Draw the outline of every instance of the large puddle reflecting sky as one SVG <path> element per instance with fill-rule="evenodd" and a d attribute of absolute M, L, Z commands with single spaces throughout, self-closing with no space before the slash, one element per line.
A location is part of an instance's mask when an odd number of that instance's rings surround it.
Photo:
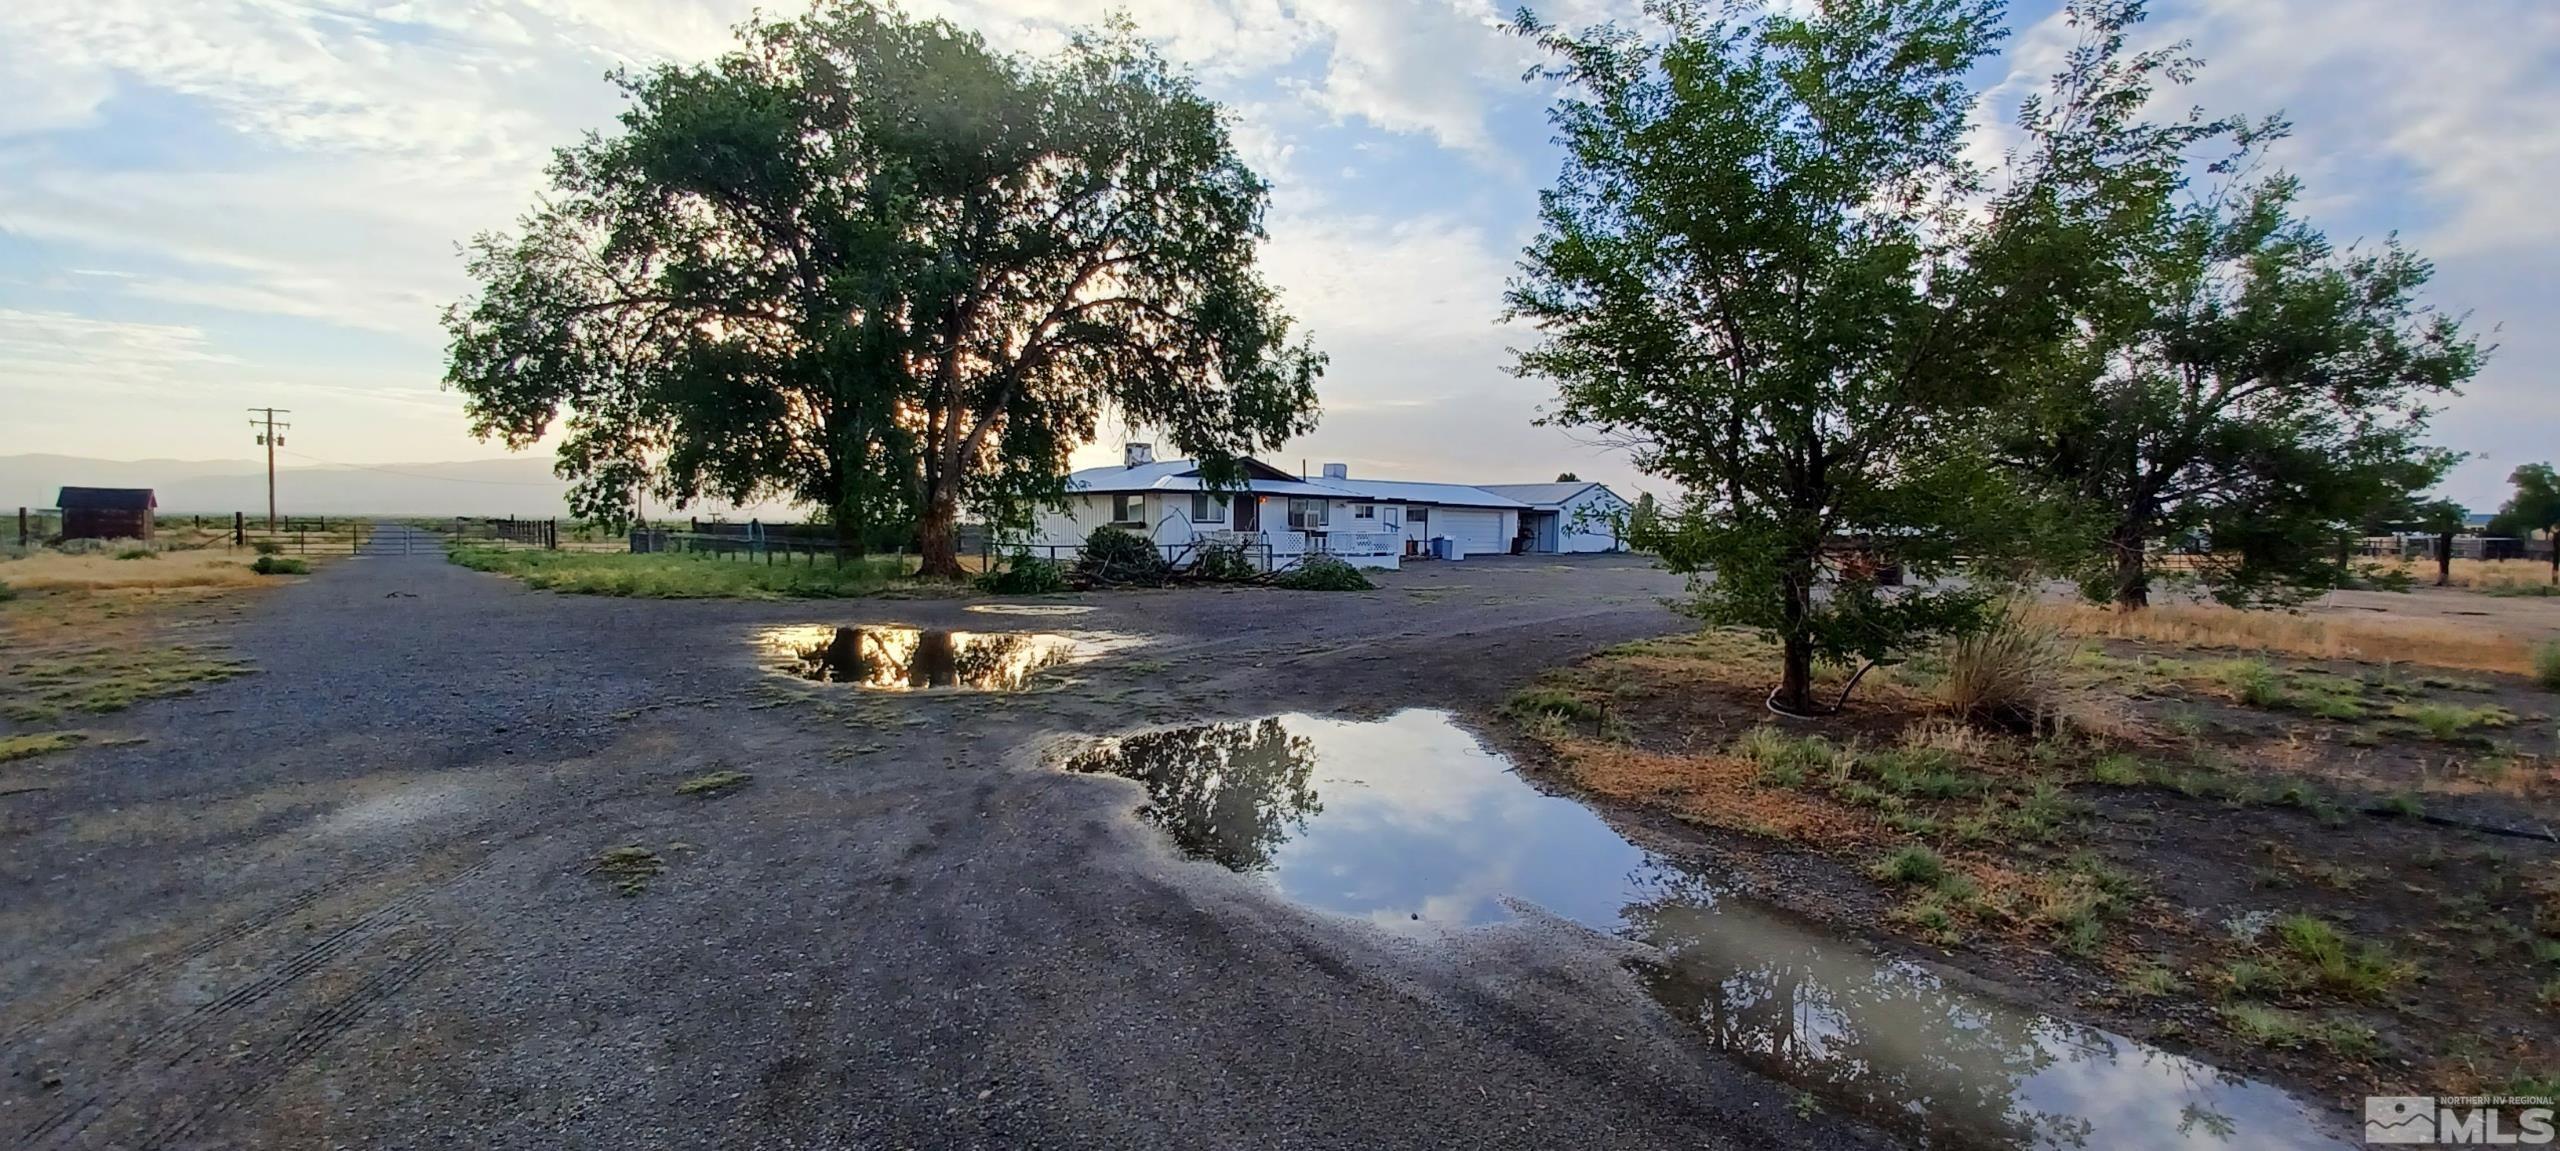
<path fill-rule="evenodd" d="M 1187 853 L 1266 878 L 1286 898 L 1405 932 L 1450 930 L 1513 918 L 1507 899 L 1657 947 L 1665 960 L 1638 972 L 1657 1000 L 1717 1048 L 1832 1105 L 1939 1147 L 2070 1148 L 2341 1147 L 2316 1129 L 2309 1110 L 2281 1091 L 2096 1028 L 2016 1009 L 1957 991 L 1915 964 L 1879 958 L 1743 899 L 1720 894 L 1713 880 L 1629 843 L 1583 805 L 1532 789 L 1446 713 L 1410 710 L 1376 722 L 1293 715 L 1150 732 L 1100 744 L 1067 760 L 1067 769 L 1127 776 L 1147 791 L 1141 814 Z"/>

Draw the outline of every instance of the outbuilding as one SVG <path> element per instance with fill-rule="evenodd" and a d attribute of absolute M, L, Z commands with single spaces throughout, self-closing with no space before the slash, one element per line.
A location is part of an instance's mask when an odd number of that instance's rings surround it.
<path fill-rule="evenodd" d="M 1525 507 L 1519 514 L 1517 532 L 1524 542 L 1520 550 L 1536 553 L 1599 553 L 1625 550 L 1619 528 L 1632 505 L 1603 484 L 1595 482 L 1568 481 L 1547 483 L 1478 485 L 1479 489 L 1517 502 Z"/>
<path fill-rule="evenodd" d="M 62 536 L 66 539 L 152 539 L 154 534 L 156 496 L 153 489 L 72 487 L 60 488 L 57 505 L 62 517 Z"/>

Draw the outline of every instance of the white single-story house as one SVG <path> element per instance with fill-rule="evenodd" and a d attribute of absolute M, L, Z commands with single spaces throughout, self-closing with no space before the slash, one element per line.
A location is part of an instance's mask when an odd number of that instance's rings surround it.
<path fill-rule="evenodd" d="M 1618 529 L 1632 505 L 1598 482 L 1566 481 L 1550 483 L 1476 485 L 1482 490 L 1520 502 L 1526 509 L 1521 513 L 1520 532 L 1529 539 L 1527 551 L 1542 553 L 1588 553 L 1621 551 L 1626 547 Z"/>
<path fill-rule="evenodd" d="M 1440 539 L 1450 557 L 1524 550 L 1612 550 L 1616 542 L 1605 523 L 1596 522 L 1597 537 L 1567 518 L 1567 510 L 1624 502 L 1599 484 L 1578 485 L 1547 508 L 1481 486 L 1354 479 L 1343 464 L 1325 464 L 1321 479 L 1307 479 L 1247 458 L 1242 492 L 1213 492 L 1192 460 L 1155 461 L 1150 444 L 1125 444 L 1122 466 L 1080 470 L 1068 477 L 1065 509 L 1042 508 L 1028 543 L 1061 559 L 1103 524 L 1144 535 L 1178 561 L 1210 544 L 1244 544 L 1255 558 L 1284 569 L 1309 554 L 1329 554 L 1365 568 L 1395 569 L 1407 557 L 1429 557 Z M 1544 522 L 1555 530 L 1523 532 Z"/>

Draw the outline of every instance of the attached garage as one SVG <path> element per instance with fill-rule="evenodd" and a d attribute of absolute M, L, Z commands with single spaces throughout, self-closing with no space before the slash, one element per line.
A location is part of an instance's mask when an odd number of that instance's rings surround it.
<path fill-rule="evenodd" d="M 1632 505 L 1602 484 L 1574 481 L 1556 483 L 1481 485 L 1484 490 L 1522 503 L 1526 509 L 1521 513 L 1529 550 L 1542 553 L 1580 553 L 1621 551 L 1625 546 L 1618 529 Z"/>
<path fill-rule="evenodd" d="M 1434 519 L 1434 534 L 1452 538 L 1463 553 L 1469 556 L 1507 552 L 1510 545 L 1504 529 L 1504 512 L 1493 510 L 1446 508 Z"/>

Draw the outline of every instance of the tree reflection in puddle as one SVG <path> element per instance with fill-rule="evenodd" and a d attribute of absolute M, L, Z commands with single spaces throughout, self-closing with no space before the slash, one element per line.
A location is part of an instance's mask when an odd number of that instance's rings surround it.
<path fill-rule="evenodd" d="M 1039 673 L 1086 657 L 1107 644 L 1107 639 L 1040 633 L 985 633 L 892 626 L 815 626 L 770 628 L 756 637 L 769 665 L 799 678 L 871 689 L 897 691 L 949 688 L 982 691 L 1020 691 Z"/>
<path fill-rule="evenodd" d="M 1653 946 L 1661 958 L 1638 971 L 1656 1000 L 1719 1050 L 1834 1107 L 1940 1147 L 2079 1148 L 2333 1147 L 2304 1107 L 2283 1092 L 2097 1029 L 2023 1011 L 1956 990 L 1915 964 L 1880 959 L 1743 899 L 1719 894 L 1714 879 L 1634 846 L 1582 805 L 1532 789 L 1444 712 L 1406 711 L 1376 722 L 1293 715 L 1148 732 L 1104 742 L 1066 760 L 1068 770 L 1124 775 L 1146 789 L 1142 817 L 1162 828 L 1183 852 L 1265 878 L 1290 900 L 1402 931 L 1446 931 L 1513 918 L 1510 900 Z"/>

